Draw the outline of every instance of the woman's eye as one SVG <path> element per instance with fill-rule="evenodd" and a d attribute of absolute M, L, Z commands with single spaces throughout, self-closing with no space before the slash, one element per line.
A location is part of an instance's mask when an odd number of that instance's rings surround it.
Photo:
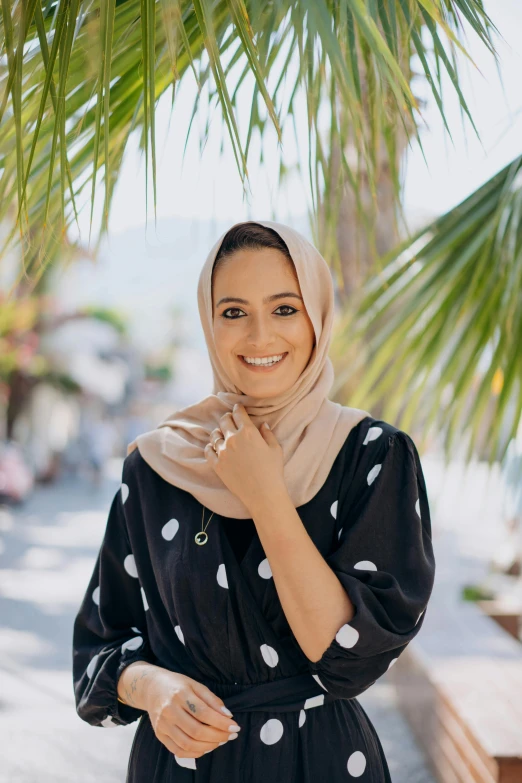
<path fill-rule="evenodd" d="M 235 315 L 227 315 L 227 313 L 234 312 L 243 312 L 240 308 L 232 307 L 233 308 L 228 308 L 221 314 L 224 319 L 231 320 L 235 320 L 241 316 Z M 280 314 L 286 316 L 291 315 L 295 312 L 297 312 L 297 309 L 287 305 L 282 305 L 277 308 L 277 310 L 286 310 L 291 312 L 282 313 Z"/>
<path fill-rule="evenodd" d="M 240 308 L 229 308 L 222 313 L 222 317 L 229 319 L 232 319 L 238 316 L 227 316 L 227 312 L 228 313 L 231 311 L 240 311 Z"/>

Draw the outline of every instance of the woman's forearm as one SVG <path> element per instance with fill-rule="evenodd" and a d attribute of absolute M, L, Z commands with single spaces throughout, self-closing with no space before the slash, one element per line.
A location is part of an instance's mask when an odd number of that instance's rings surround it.
<path fill-rule="evenodd" d="M 257 529 L 263 549 L 269 561 L 275 585 L 283 611 L 297 641 L 309 661 L 318 662 L 343 624 L 350 622 L 355 613 L 355 608 L 342 584 L 312 540 L 299 516 L 285 487 L 265 494 L 258 504 L 249 509 Z"/>
<path fill-rule="evenodd" d="M 117 685 L 117 691 L 119 699 L 128 705 L 148 711 L 148 695 L 150 691 L 150 686 L 162 668 L 144 661 L 136 661 L 125 667 L 120 676 Z"/>

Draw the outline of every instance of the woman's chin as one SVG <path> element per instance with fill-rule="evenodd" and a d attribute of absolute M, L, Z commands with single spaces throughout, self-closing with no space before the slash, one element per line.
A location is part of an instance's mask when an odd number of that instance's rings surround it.
<path fill-rule="evenodd" d="M 285 383 L 274 380 L 270 381 L 267 379 L 263 381 L 257 379 L 253 382 L 245 383 L 244 379 L 237 379 L 235 384 L 242 394 L 247 395 L 251 397 L 260 399 L 268 397 L 275 397 L 284 393 L 295 383 L 295 379 Z"/>

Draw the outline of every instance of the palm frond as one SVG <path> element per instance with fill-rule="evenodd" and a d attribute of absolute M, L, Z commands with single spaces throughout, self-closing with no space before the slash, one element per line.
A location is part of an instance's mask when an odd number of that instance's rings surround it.
<path fill-rule="evenodd" d="M 522 155 L 450 211 L 406 240 L 384 259 L 383 270 L 369 278 L 356 313 L 340 327 L 338 339 L 340 346 L 369 335 L 361 380 L 351 394 L 349 404 L 366 408 L 378 403 L 384 414 L 405 430 L 419 424 L 419 432 L 443 434 L 447 456 L 460 438 L 467 438 L 466 460 L 476 453 L 486 454 L 490 461 L 503 458 L 510 440 L 515 436 L 522 416 L 522 310 L 520 293 L 522 289 Z M 338 393 L 355 368 L 354 364 L 338 375 L 333 393 Z"/>
<path fill-rule="evenodd" d="M 152 168 L 154 203 L 156 207 L 155 108 L 164 91 L 179 84 L 189 73 L 197 76 L 199 104 L 204 85 L 208 85 L 208 106 L 216 99 L 231 142 L 240 179 L 248 183 L 247 153 L 254 128 L 263 137 L 274 129 L 280 142 L 284 120 L 296 117 L 298 99 L 304 94 L 307 100 L 310 165 L 307 172 L 314 204 L 328 185 L 328 136 L 332 127 L 341 150 L 342 184 L 358 189 L 362 170 L 375 195 L 376 172 L 383 163 L 383 150 L 377 139 L 386 138 L 385 157 L 397 172 L 397 133 L 418 137 L 419 107 L 411 88 L 410 58 L 416 51 L 444 116 L 439 84 L 442 72 L 449 73 L 463 108 L 467 109 L 449 53 L 462 48 L 462 18 L 490 50 L 492 25 L 479 0 L 321 0 L 269 2 L 254 0 L 37 0 L 10 3 L 2 0 L 0 23 L 4 57 L 0 62 L 0 222 L 17 214 L 16 229 L 27 239 L 30 226 L 42 226 L 59 242 L 90 190 L 91 226 L 96 188 L 103 187 L 104 203 L 101 231 L 106 231 L 111 197 L 127 143 L 132 132 L 140 132 L 147 164 Z M 249 76 L 253 87 L 249 127 L 241 134 L 237 120 L 238 84 Z M 316 167 L 316 151 L 322 146 L 325 153 Z M 286 80 L 290 98 L 284 99 L 281 88 Z M 400 195 L 398 175 L 393 177 L 397 199 Z M 336 225 L 334 209 L 329 218 L 331 229 Z"/>

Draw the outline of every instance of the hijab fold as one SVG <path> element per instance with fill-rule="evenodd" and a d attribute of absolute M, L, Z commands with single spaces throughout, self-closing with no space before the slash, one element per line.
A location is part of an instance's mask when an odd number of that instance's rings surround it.
<path fill-rule="evenodd" d="M 328 354 L 334 317 L 334 288 L 329 266 L 317 249 L 297 231 L 281 223 L 270 221 L 254 221 L 261 225 L 275 230 L 286 243 L 295 267 L 304 303 L 315 333 L 315 344 L 308 364 L 292 387 L 279 395 L 268 398 L 258 398 L 244 394 L 233 383 L 218 357 L 214 343 L 211 280 L 213 264 L 222 242 L 229 229 L 221 235 L 210 251 L 200 274 L 197 291 L 199 312 L 213 373 L 213 392 L 196 403 L 175 411 L 155 428 L 136 437 L 127 447 L 127 454 L 138 448 L 144 460 L 166 481 L 190 493 L 208 509 L 222 516 L 243 519 L 251 518 L 249 510 L 223 483 L 205 457 L 204 450 L 221 417 L 237 403 L 242 403 L 257 428 L 266 420 L 282 447 L 284 462 L 284 480 L 294 506 L 299 507 L 313 498 L 324 484 L 334 461 L 352 428 L 370 414 L 364 410 L 343 406 L 327 398 L 334 381 L 334 369 Z"/>

